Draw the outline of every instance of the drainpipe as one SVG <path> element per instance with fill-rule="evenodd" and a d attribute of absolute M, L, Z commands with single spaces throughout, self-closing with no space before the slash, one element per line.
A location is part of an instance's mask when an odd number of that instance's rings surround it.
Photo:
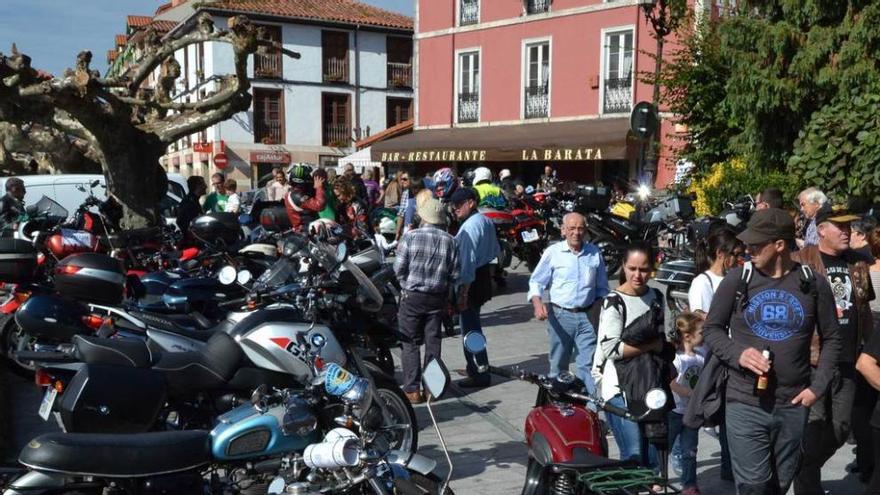
<path fill-rule="evenodd" d="M 360 64 L 359 41 L 359 24 L 356 26 L 354 38 L 355 52 L 355 97 L 356 119 L 356 128 L 359 134 L 361 131 L 361 116 L 360 93 Z"/>

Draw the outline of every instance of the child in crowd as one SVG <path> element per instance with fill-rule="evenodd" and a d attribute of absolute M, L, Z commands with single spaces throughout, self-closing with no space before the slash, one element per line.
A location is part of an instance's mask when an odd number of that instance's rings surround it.
<path fill-rule="evenodd" d="M 675 330 L 676 356 L 674 360 L 677 376 L 670 384 L 676 406 L 669 414 L 669 445 L 673 445 L 678 438 L 681 452 L 681 469 L 682 495 L 699 495 L 696 476 L 696 457 L 698 442 L 698 429 L 690 428 L 683 424 L 683 418 L 691 395 L 705 363 L 705 357 L 695 349 L 703 343 L 702 329 L 704 318 L 702 314 L 691 312 L 683 312 L 675 319 Z"/>
<path fill-rule="evenodd" d="M 225 188 L 228 194 L 228 196 L 224 212 L 239 213 L 241 205 L 240 197 L 237 193 L 237 182 L 233 179 L 227 179 L 225 182 Z"/>

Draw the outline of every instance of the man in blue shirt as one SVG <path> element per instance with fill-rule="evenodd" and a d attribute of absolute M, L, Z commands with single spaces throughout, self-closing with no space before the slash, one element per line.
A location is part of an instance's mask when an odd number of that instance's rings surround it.
<path fill-rule="evenodd" d="M 492 298 L 492 281 L 490 267 L 490 262 L 496 258 L 500 250 L 493 223 L 488 218 L 477 212 L 478 197 L 475 191 L 469 188 L 460 188 L 453 193 L 450 199 L 454 213 L 460 224 L 456 237 L 459 253 L 460 271 L 457 293 L 457 306 L 460 313 L 460 323 L 463 336 L 473 331 L 482 334 L 479 312 L 482 305 Z M 475 355 L 464 349 L 467 366 L 468 377 L 458 382 L 460 387 L 484 387 L 490 385 L 490 376 L 488 372 L 478 373 L 478 364 L 489 366 L 487 353 L 483 351 Z"/>
<path fill-rule="evenodd" d="M 589 392 L 593 392 L 595 386 L 591 373 L 597 338 L 596 332 L 587 316 L 588 309 L 597 300 L 605 297 L 609 291 L 607 272 L 601 252 L 595 245 L 585 242 L 586 220 L 582 214 L 570 213 L 563 218 L 563 235 L 565 239 L 547 248 L 530 278 L 528 297 L 533 304 L 535 317 L 539 320 L 548 320 L 548 330 L 550 341 L 550 377 L 567 370 L 573 353 L 576 349 L 577 376 L 584 381 Z M 541 296 L 549 288 L 549 304 L 544 303 Z"/>

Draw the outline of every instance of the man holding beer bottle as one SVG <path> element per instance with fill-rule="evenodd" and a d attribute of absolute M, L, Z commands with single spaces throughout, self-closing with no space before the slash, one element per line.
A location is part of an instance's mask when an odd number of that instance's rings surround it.
<path fill-rule="evenodd" d="M 756 212 L 738 238 L 746 244 L 752 260 L 746 266 L 732 269 L 719 285 L 704 327 L 705 340 L 711 350 L 728 369 L 725 418 L 735 481 L 739 495 L 786 493 L 796 473 L 809 409 L 826 391 L 833 377 L 841 346 L 834 297 L 826 278 L 815 275 L 792 260 L 788 244 L 794 237 L 794 223 L 789 215 L 780 209 L 771 208 Z M 810 346 L 814 328 L 818 331 L 822 344 L 817 366 L 811 375 Z M 766 383 L 760 383 L 765 374 Z"/>

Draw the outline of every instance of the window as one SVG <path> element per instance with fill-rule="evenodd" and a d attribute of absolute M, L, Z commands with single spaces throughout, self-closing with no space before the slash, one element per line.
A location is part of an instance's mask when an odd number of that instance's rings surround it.
<path fill-rule="evenodd" d="M 183 68 L 183 91 L 186 92 L 189 90 L 189 46 L 183 48 L 183 57 L 184 61 Z"/>
<path fill-rule="evenodd" d="M 323 79 L 326 82 L 348 82 L 348 59 L 349 37 L 347 32 L 331 31 L 322 31 L 322 57 Z"/>
<path fill-rule="evenodd" d="M 412 87 L 412 57 L 413 47 L 411 38 L 395 37 L 390 36 L 386 38 L 387 62 L 387 79 L 389 87 L 402 87 L 407 88 Z"/>
<path fill-rule="evenodd" d="M 630 111 L 632 106 L 633 62 L 633 34 L 631 30 L 616 32 L 605 34 L 604 59 L 604 68 L 605 72 L 603 76 L 604 84 L 603 113 L 625 113 Z"/>
<path fill-rule="evenodd" d="M 526 14 L 533 14 L 544 13 L 549 12 L 550 8 L 550 0 L 525 0 L 526 6 Z"/>
<path fill-rule="evenodd" d="M 411 119 L 412 117 L 412 98 L 393 98 L 389 97 L 387 100 L 387 109 L 386 128 L 389 128 Z"/>
<path fill-rule="evenodd" d="M 280 90 L 253 88 L 254 102 L 254 142 L 266 144 L 284 144 L 284 122 L 282 94 Z"/>
<path fill-rule="evenodd" d="M 333 147 L 346 147 L 350 146 L 351 140 L 350 115 L 349 108 L 349 95 L 345 94 L 339 94 L 325 93 L 322 96 L 323 130 L 323 145 Z"/>
<path fill-rule="evenodd" d="M 282 52 L 269 49 L 267 54 L 256 53 L 254 56 L 254 78 L 282 78 Z M 260 27 L 263 29 L 265 39 L 281 43 L 281 26 L 265 25 Z"/>
<path fill-rule="evenodd" d="M 462 26 L 479 23 L 479 0 L 459 0 L 459 25 Z"/>
<path fill-rule="evenodd" d="M 204 82 L 205 76 L 205 68 L 204 63 L 205 59 L 204 50 L 204 42 L 199 42 L 197 45 L 196 70 L 196 74 L 197 84 L 200 85 Z"/>
<path fill-rule="evenodd" d="M 549 41 L 525 44 L 525 66 L 524 109 L 524 119 L 549 117 L 550 48 Z"/>
<path fill-rule="evenodd" d="M 478 51 L 459 54 L 458 63 L 457 121 L 460 123 L 475 122 L 479 121 L 480 106 L 479 105 L 479 76 L 480 54 Z"/>

